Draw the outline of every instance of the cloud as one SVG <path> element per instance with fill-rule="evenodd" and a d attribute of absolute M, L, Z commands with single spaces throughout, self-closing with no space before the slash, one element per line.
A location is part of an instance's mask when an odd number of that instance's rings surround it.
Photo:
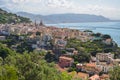
<path fill-rule="evenodd" d="M 12 0 L 13 3 L 18 3 L 25 2 L 27 0 Z"/>
<path fill-rule="evenodd" d="M 106 5 L 105 2 L 103 3 L 104 0 L 90 0 L 92 1 L 88 0 L 0 0 L 0 7 L 5 7 L 9 9 L 14 12 L 22 11 L 34 13 L 39 14 L 46 14 L 44 15 L 51 14 L 66 13 L 80 13 L 101 15 L 105 15 L 104 16 L 116 19 L 119 18 L 120 20 L 120 10 L 117 6 L 117 8 L 112 5 Z M 106 0 L 108 2 L 107 4 L 111 1 L 113 0 Z"/>
<path fill-rule="evenodd" d="M 60 7 L 69 8 L 73 5 L 72 4 L 71 0 L 67 1 L 69 0 L 49 0 L 45 2 L 47 3 L 47 5 L 51 7 Z"/>

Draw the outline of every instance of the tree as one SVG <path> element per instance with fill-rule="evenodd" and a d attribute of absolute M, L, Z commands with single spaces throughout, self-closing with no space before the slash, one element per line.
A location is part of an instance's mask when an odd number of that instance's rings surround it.
<path fill-rule="evenodd" d="M 110 78 L 110 80 L 120 80 L 120 66 L 116 66 L 109 72 Z"/>
<path fill-rule="evenodd" d="M 11 50 L 4 45 L 0 43 L 0 57 L 2 57 L 4 59 L 9 55 L 15 54 L 15 52 Z"/>
<path fill-rule="evenodd" d="M 15 66 L 15 69 L 17 69 L 17 76 L 19 80 L 49 80 L 47 79 L 52 80 L 71 80 L 71 77 L 69 75 L 65 74 L 63 74 L 59 72 L 55 69 L 55 67 L 54 63 L 48 63 L 44 60 L 44 56 L 43 56 L 39 53 L 29 53 L 29 54 L 26 52 L 22 53 L 24 54 L 11 55 L 13 56 L 10 55 L 5 58 L 4 63 L 2 66 L 3 68 L 5 64 L 6 65 Z M 6 74 L 8 74 L 7 72 Z"/>
<path fill-rule="evenodd" d="M 97 34 L 92 34 L 92 36 L 99 37 L 101 37 L 101 33 L 95 33 Z"/>
<path fill-rule="evenodd" d="M 36 35 L 40 36 L 41 34 L 41 32 L 36 32 Z"/>
<path fill-rule="evenodd" d="M 48 62 L 52 62 L 56 60 L 55 57 L 55 55 L 50 52 L 48 52 L 45 56 L 45 60 Z"/>
<path fill-rule="evenodd" d="M 66 54 L 66 50 L 62 50 L 62 54 Z"/>
<path fill-rule="evenodd" d="M 88 53 L 83 53 L 75 55 L 74 55 L 71 57 L 75 59 L 73 60 L 77 62 L 78 60 L 79 63 L 84 62 L 89 62 L 90 58 L 90 54 Z"/>
<path fill-rule="evenodd" d="M 70 76 L 66 73 L 68 72 L 62 72 L 63 80 L 71 80 L 72 76 Z"/>
<path fill-rule="evenodd" d="M 103 39 L 107 39 L 111 38 L 111 36 L 106 34 L 102 36 Z"/>
<path fill-rule="evenodd" d="M 0 80 L 18 80 L 17 71 L 17 69 L 15 67 L 7 65 L 2 65 L 4 66 L 0 66 Z"/>

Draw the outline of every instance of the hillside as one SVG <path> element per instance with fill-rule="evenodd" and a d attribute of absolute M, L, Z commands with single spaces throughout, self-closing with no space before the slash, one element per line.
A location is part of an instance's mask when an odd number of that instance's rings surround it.
<path fill-rule="evenodd" d="M 17 12 L 19 13 L 15 13 L 18 15 L 30 18 L 32 21 L 36 21 L 34 20 L 38 21 L 42 20 L 46 23 L 71 23 L 86 22 L 104 22 L 111 21 L 111 20 L 103 16 L 92 15 L 88 14 L 74 14 L 70 13 L 66 14 L 55 14 L 43 16 L 44 15 L 37 15 L 29 13 L 23 12 Z"/>
<path fill-rule="evenodd" d="M 26 23 L 31 22 L 29 18 L 22 17 L 20 16 L 16 16 L 18 15 L 11 13 L 6 12 L 8 11 L 2 10 L 0 7 L 0 24 L 3 23 L 3 24 L 6 23 L 19 23 L 28 22 Z"/>

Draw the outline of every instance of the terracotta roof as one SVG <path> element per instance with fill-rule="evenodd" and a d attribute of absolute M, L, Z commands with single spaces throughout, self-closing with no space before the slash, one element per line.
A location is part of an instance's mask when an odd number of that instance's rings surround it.
<path fill-rule="evenodd" d="M 95 63 L 88 63 L 84 66 L 89 67 L 96 67 Z"/>
<path fill-rule="evenodd" d="M 99 76 L 96 74 L 94 75 L 89 78 L 90 80 L 94 80 L 99 79 Z"/>
<path fill-rule="evenodd" d="M 68 60 L 73 60 L 73 59 L 68 57 L 62 56 L 58 58 Z"/>
<path fill-rule="evenodd" d="M 109 77 L 109 75 L 105 74 L 104 74 L 101 76 L 99 77 L 104 80 L 104 79 L 108 79 Z"/>
<path fill-rule="evenodd" d="M 85 73 L 79 72 L 76 77 L 84 79 L 89 77 L 89 74 Z"/>

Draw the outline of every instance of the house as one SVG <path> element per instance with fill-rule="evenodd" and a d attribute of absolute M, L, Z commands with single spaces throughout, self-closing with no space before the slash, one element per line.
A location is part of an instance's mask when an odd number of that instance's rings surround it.
<path fill-rule="evenodd" d="M 113 69 L 113 65 L 106 65 L 101 67 L 103 67 L 103 72 L 107 73 L 108 72 L 112 69 Z"/>
<path fill-rule="evenodd" d="M 68 56 L 77 55 L 78 53 L 78 51 L 73 48 L 67 48 L 65 49 L 66 53 L 65 55 L 64 53 L 64 56 Z"/>
<path fill-rule="evenodd" d="M 119 65 L 120 63 L 120 59 L 114 59 L 114 64 L 115 64 Z"/>
<path fill-rule="evenodd" d="M 111 61 L 114 57 L 114 54 L 108 53 L 97 53 L 96 57 L 98 61 L 99 60 L 100 61 L 111 62 Z"/>
<path fill-rule="evenodd" d="M 74 59 L 68 57 L 62 56 L 60 57 L 59 58 L 59 66 L 64 68 L 65 67 L 69 67 L 73 64 L 74 60 Z"/>
<path fill-rule="evenodd" d="M 79 72 L 76 77 L 79 78 L 81 78 L 83 80 L 87 80 L 89 78 L 89 74 L 81 72 Z"/>
<path fill-rule="evenodd" d="M 102 72 L 108 73 L 110 69 L 111 70 L 112 69 L 114 65 L 112 64 L 100 64 L 96 66 L 98 67 L 96 68 L 100 68 L 98 69 L 102 70 Z"/>
<path fill-rule="evenodd" d="M 98 67 L 97 66 L 95 63 L 87 63 L 85 64 L 84 64 L 81 70 L 82 71 L 86 72 L 90 74 L 92 74 L 96 73 L 97 74 L 103 70 Z"/>
<path fill-rule="evenodd" d="M 38 48 L 37 44 L 32 44 L 32 48 L 34 49 Z"/>
<path fill-rule="evenodd" d="M 55 45 L 53 49 L 56 56 L 56 58 L 59 58 L 62 54 L 63 49 L 64 50 L 67 43 L 67 41 L 65 41 L 62 39 L 55 39 Z"/>
<path fill-rule="evenodd" d="M 6 36 L 0 36 L 0 41 L 2 41 L 6 39 Z"/>
<path fill-rule="evenodd" d="M 96 74 L 92 76 L 88 79 L 91 80 L 100 80 L 100 76 Z"/>
<path fill-rule="evenodd" d="M 4 35 L 10 35 L 10 33 L 5 30 L 3 30 L 0 32 Z"/>
<path fill-rule="evenodd" d="M 77 65 L 76 63 L 76 68 L 78 69 L 82 69 L 83 65 L 83 64 L 78 63 Z"/>
<path fill-rule="evenodd" d="M 78 53 L 77 49 L 76 51 L 75 49 L 73 52 L 74 55 L 77 55 Z"/>
<path fill-rule="evenodd" d="M 109 39 L 103 40 L 103 44 L 104 43 L 108 45 L 110 45 L 112 43 L 112 39 L 110 37 Z"/>
<path fill-rule="evenodd" d="M 108 74 L 104 74 L 100 76 L 100 80 L 110 80 L 110 78 Z"/>
<path fill-rule="evenodd" d="M 62 39 L 58 39 L 56 42 L 56 45 L 60 48 L 64 48 L 66 45 L 67 43 L 68 42 Z"/>
<path fill-rule="evenodd" d="M 96 57 L 91 56 L 91 62 L 96 62 L 97 61 Z"/>

